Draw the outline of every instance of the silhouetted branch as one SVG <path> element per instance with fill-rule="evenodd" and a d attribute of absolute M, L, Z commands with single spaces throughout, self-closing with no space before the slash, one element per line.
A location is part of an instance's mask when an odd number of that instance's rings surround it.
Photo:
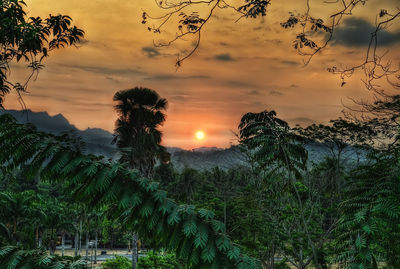
<path fill-rule="evenodd" d="M 244 5 L 236 7 L 224 0 L 194 1 L 188 0 L 190 1 L 178 1 L 177 3 L 173 3 L 166 1 L 155 1 L 157 6 L 162 10 L 167 11 L 162 16 L 154 17 L 143 11 L 142 18 L 142 23 L 147 24 L 147 19 L 149 19 L 161 22 L 156 26 L 146 28 L 153 33 L 161 33 L 163 27 L 174 18 L 180 18 L 178 27 L 178 31 L 175 37 L 165 43 L 153 44 L 157 47 L 169 46 L 178 40 L 182 40 L 187 36 L 196 36 L 195 46 L 191 50 L 182 57 L 178 56 L 176 63 L 177 68 L 181 67 L 182 62 L 194 54 L 197 49 L 199 48 L 201 36 L 201 32 L 206 23 L 210 20 L 216 9 L 231 9 L 236 13 L 242 15 L 236 20 L 238 21 L 244 17 L 250 17 L 255 18 L 260 15 L 265 16 L 266 14 L 266 7 L 270 4 L 271 0 L 246 0 Z M 188 13 L 187 9 L 194 6 L 201 8 L 205 6 L 207 7 L 212 6 L 206 13 L 206 15 L 203 19 L 198 12 L 194 12 Z"/>
<path fill-rule="evenodd" d="M 400 8 L 398 12 L 392 15 L 385 10 L 381 10 L 379 17 L 389 16 L 390 17 L 378 23 L 377 24 L 375 30 L 371 34 L 364 61 L 357 65 L 346 68 L 338 68 L 336 67 L 328 68 L 329 72 L 339 75 L 342 81 L 342 86 L 345 83 L 345 79 L 352 76 L 354 72 L 361 69 L 364 74 L 364 78 L 362 80 L 366 88 L 382 95 L 384 94 L 384 90 L 379 89 L 379 85 L 373 83 L 380 79 L 385 78 L 393 87 L 398 89 L 400 85 L 398 82 L 395 82 L 390 78 L 394 76 L 398 81 L 400 77 L 398 75 L 399 69 L 397 68 L 393 68 L 391 59 L 385 62 L 383 60 L 387 53 L 386 52 L 379 56 L 377 52 L 378 46 L 378 33 L 383 30 L 388 28 L 390 23 L 400 18 Z"/>
<path fill-rule="evenodd" d="M 147 13 L 143 12 L 143 23 L 146 24 L 148 18 L 156 21 L 160 21 L 159 25 L 154 27 L 148 27 L 148 30 L 156 33 L 160 33 L 162 28 L 175 17 L 182 18 L 179 22 L 177 35 L 168 42 L 154 45 L 159 46 L 168 46 L 177 41 L 189 35 L 194 35 L 196 38 L 195 46 L 187 53 L 182 57 L 178 57 L 176 64 L 178 68 L 182 62 L 193 55 L 200 45 L 201 30 L 211 17 L 216 9 L 221 9 L 226 8 L 231 10 L 240 15 L 236 22 L 243 18 L 255 18 L 267 15 L 267 8 L 271 3 L 272 0 L 245 0 L 239 5 L 231 3 L 227 0 L 190 1 L 192 0 L 172 2 L 155 0 L 157 7 L 167 12 L 158 17 L 151 17 Z M 309 64 L 314 56 L 319 53 L 327 47 L 333 39 L 336 28 L 342 23 L 344 18 L 353 15 L 354 8 L 366 4 L 368 0 L 341 0 L 323 1 L 328 5 L 339 5 L 338 11 L 336 11 L 328 17 L 329 22 L 325 23 L 323 19 L 311 15 L 312 8 L 309 0 L 305 0 L 305 11 L 303 14 L 291 12 L 289 18 L 280 25 L 284 28 L 290 28 L 301 27 L 292 44 L 300 56 L 304 56 L 303 61 L 305 65 Z M 363 82 L 368 89 L 378 91 L 378 87 L 372 82 L 385 77 L 394 88 L 400 88 L 399 77 L 395 80 L 392 79 L 393 75 L 397 74 L 398 70 L 393 68 L 391 61 L 383 62 L 384 55 L 377 55 L 378 43 L 378 33 L 383 30 L 388 28 L 391 23 L 398 20 L 400 16 L 400 10 L 398 7 L 396 12 L 389 13 L 387 10 L 382 9 L 379 14 L 379 18 L 386 18 L 378 23 L 377 23 L 375 31 L 371 33 L 370 41 L 366 53 L 365 59 L 359 64 L 345 68 L 331 67 L 328 71 L 339 76 L 342 81 L 342 87 L 346 84 L 346 78 L 351 77 L 356 70 L 364 70 L 364 77 Z M 205 19 L 201 18 L 197 12 L 192 12 L 189 16 L 187 13 L 190 7 L 206 13 Z M 324 35 L 319 35 L 320 40 L 314 40 L 316 32 L 322 32 Z M 204 10 L 204 6 L 213 6 L 207 11 Z"/>

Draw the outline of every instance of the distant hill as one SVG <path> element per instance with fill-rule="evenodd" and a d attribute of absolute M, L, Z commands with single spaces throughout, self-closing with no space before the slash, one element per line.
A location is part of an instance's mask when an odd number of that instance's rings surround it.
<path fill-rule="evenodd" d="M 213 147 L 211 148 L 204 148 L 189 150 L 185 150 L 177 151 L 172 154 L 172 162 L 176 168 L 180 170 L 185 167 L 190 167 L 195 168 L 200 170 L 213 168 L 217 166 L 221 168 L 228 169 L 232 167 L 239 166 L 244 166 L 248 165 L 246 160 L 246 156 L 239 150 L 237 146 L 233 146 L 226 149 L 221 149 Z"/>
<path fill-rule="evenodd" d="M 28 122 L 33 124 L 41 131 L 51 133 L 58 135 L 68 132 L 72 132 L 79 136 L 85 144 L 85 151 L 92 154 L 104 156 L 113 159 L 118 159 L 118 152 L 115 146 L 111 144 L 113 138 L 113 134 L 105 130 L 98 128 L 89 128 L 85 130 L 80 130 L 73 125 L 61 114 L 51 116 L 46 112 L 33 112 L 30 110 L 23 111 L 11 110 L 0 110 L 0 114 L 8 113 L 15 117 L 19 122 L 24 123 Z M 246 160 L 246 156 L 239 150 L 237 146 L 224 149 L 213 147 L 206 147 L 196 148 L 192 150 L 186 150 L 176 147 L 167 147 L 168 152 L 171 154 L 171 160 L 175 167 L 180 170 L 185 167 L 189 167 L 202 170 L 205 169 L 210 169 L 217 166 L 221 168 L 228 169 L 232 167 L 248 165 Z M 309 153 L 309 162 L 320 162 L 328 153 L 327 149 L 323 145 L 315 143 L 311 143 L 305 146 Z"/>
<path fill-rule="evenodd" d="M 8 110 L 4 111 L 0 110 L 0 114 L 9 113 L 21 123 L 30 123 L 34 125 L 41 131 L 51 133 L 56 135 L 60 135 L 67 132 L 72 132 L 79 136 L 85 144 L 85 149 L 87 153 L 102 155 L 109 158 L 116 158 L 117 154 L 117 151 L 115 146 L 111 144 L 114 135 L 105 130 L 97 128 L 89 128 L 85 130 L 80 130 L 69 122 L 62 114 L 51 116 L 46 112 L 33 112 L 30 110 L 23 111 L 13 110 Z"/>

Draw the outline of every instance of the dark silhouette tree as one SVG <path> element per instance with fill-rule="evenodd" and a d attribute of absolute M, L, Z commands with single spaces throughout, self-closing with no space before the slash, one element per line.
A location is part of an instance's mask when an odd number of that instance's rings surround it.
<path fill-rule="evenodd" d="M 139 87 L 131 89 L 119 91 L 114 96 L 114 101 L 116 101 L 115 109 L 120 117 L 116 120 L 115 137 L 114 142 L 116 142 L 121 154 L 121 161 L 129 163 L 129 168 L 139 170 L 144 177 L 152 178 L 154 167 L 157 159 L 167 163 L 169 155 L 164 147 L 160 145 L 162 136 L 161 132 L 158 128 L 162 125 L 165 120 L 165 115 L 163 112 L 167 107 L 167 100 L 161 97 L 154 91 L 150 89 Z M 132 269 L 136 269 L 137 259 L 137 235 L 135 232 L 132 237 Z"/>
<path fill-rule="evenodd" d="M 24 1 L 12 0 L 2 0 L 0 3 L 0 92 L 0 108 L 3 108 L 4 96 L 13 90 L 18 94 L 21 105 L 26 108 L 21 94 L 27 91 L 28 83 L 43 67 L 43 59 L 49 56 L 49 53 L 53 50 L 75 45 L 84 37 L 84 31 L 76 27 L 71 25 L 72 21 L 71 17 L 64 15 L 51 15 L 47 18 L 43 19 L 39 17 L 28 17 L 24 9 L 26 5 Z M 27 62 L 30 73 L 25 82 L 13 82 L 8 79 L 8 76 L 11 71 L 10 63 L 22 61 Z"/>
<path fill-rule="evenodd" d="M 32 204 L 34 197 L 32 192 L 27 191 L 19 193 L 5 192 L 0 192 L 0 205 L 2 209 L 0 215 L 0 219 L 4 222 L 8 223 L 11 228 L 11 235 L 14 242 L 18 242 L 19 238 L 18 234 L 20 225 L 24 222 L 29 221 L 29 217 L 32 216 L 33 212 Z"/>
<path fill-rule="evenodd" d="M 165 115 L 163 112 L 167 107 L 167 100 L 161 97 L 154 91 L 150 89 L 138 87 L 132 89 L 120 91 L 114 95 L 114 99 L 117 103 L 115 107 L 119 117 L 115 124 L 115 141 L 121 153 L 121 160 L 128 163 L 131 168 L 137 169 L 145 176 L 150 178 L 153 174 L 154 166 L 157 160 L 164 162 L 168 162 L 169 156 L 165 148 L 161 145 L 162 133 L 158 128 L 162 125 L 165 120 Z"/>

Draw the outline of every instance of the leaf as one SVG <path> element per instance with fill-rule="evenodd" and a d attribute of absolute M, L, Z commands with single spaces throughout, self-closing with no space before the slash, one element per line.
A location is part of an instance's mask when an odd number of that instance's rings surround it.
<path fill-rule="evenodd" d="M 240 255 L 240 251 L 238 247 L 233 246 L 228 250 L 227 255 L 230 260 L 236 260 L 238 259 Z"/>
<path fill-rule="evenodd" d="M 201 209 L 200 208 L 199 213 L 201 217 L 207 219 L 205 220 L 209 220 L 215 217 L 215 213 L 212 211 L 205 209 Z"/>
<path fill-rule="evenodd" d="M 194 244 L 196 248 L 203 248 L 206 246 L 208 238 L 208 226 L 203 223 L 202 223 L 198 226 L 198 230 L 196 235 L 195 236 Z"/>
<path fill-rule="evenodd" d="M 183 223 L 183 231 L 186 237 L 194 236 L 197 232 L 197 224 L 194 217 L 191 217 Z"/>

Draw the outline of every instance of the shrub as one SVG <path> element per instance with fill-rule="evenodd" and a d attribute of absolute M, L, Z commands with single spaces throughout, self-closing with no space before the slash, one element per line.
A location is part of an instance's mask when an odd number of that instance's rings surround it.
<path fill-rule="evenodd" d="M 288 269 L 292 268 L 286 263 L 286 260 L 283 260 L 277 263 L 275 263 L 275 269 Z"/>
<path fill-rule="evenodd" d="M 110 259 L 105 261 L 102 265 L 102 268 L 105 269 L 130 269 L 132 265 L 131 262 L 128 258 L 120 256 L 116 256 L 114 259 Z"/>
<path fill-rule="evenodd" d="M 185 268 L 182 262 L 178 260 L 174 254 L 158 255 L 153 252 L 149 252 L 147 256 L 143 257 L 140 258 L 138 262 L 138 268 L 141 269 L 155 269 L 153 268 L 162 269 L 181 269 Z"/>

